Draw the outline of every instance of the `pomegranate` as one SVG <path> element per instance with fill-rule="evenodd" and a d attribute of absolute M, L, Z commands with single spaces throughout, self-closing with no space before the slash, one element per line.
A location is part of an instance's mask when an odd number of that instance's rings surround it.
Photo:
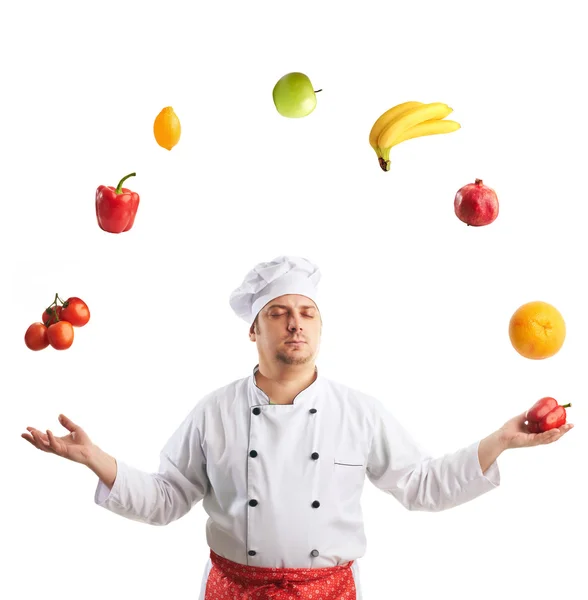
<path fill-rule="evenodd" d="M 466 185 L 459 189 L 455 197 L 454 204 L 455 213 L 458 218 L 469 226 L 481 226 L 488 225 L 494 221 L 498 216 L 499 208 L 498 198 L 494 190 L 484 185 L 482 179 L 476 179 L 475 183 Z"/>

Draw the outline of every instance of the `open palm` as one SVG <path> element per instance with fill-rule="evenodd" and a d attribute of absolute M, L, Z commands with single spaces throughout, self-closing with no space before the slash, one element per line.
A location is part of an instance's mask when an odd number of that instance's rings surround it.
<path fill-rule="evenodd" d="M 70 433 L 61 437 L 55 437 L 49 429 L 44 433 L 32 427 L 27 427 L 28 434 L 23 433 L 21 436 L 37 448 L 45 452 L 52 453 L 78 463 L 87 464 L 93 444 L 88 436 L 82 428 L 74 423 L 64 415 L 59 415 L 59 421 Z"/>
<path fill-rule="evenodd" d="M 499 429 L 501 437 L 507 449 L 535 446 L 552 443 L 560 439 L 566 433 L 573 428 L 573 424 L 569 423 L 565 424 L 559 428 L 540 433 L 529 433 L 526 424 L 526 411 L 508 421 Z"/>

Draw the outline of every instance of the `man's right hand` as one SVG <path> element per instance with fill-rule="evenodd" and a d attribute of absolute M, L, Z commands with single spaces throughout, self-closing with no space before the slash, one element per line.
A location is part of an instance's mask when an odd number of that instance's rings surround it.
<path fill-rule="evenodd" d="M 29 434 L 23 433 L 21 436 L 37 448 L 45 452 L 52 453 L 84 465 L 88 466 L 93 452 L 95 448 L 89 437 L 81 427 L 75 424 L 64 415 L 59 415 L 59 421 L 70 433 L 62 437 L 55 437 L 49 429 L 44 433 L 32 427 L 27 427 Z"/>

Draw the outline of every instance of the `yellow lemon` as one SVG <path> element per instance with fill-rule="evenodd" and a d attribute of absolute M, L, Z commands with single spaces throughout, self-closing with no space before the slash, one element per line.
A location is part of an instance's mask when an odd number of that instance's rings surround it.
<path fill-rule="evenodd" d="M 561 348 L 564 342 L 566 334 L 566 327 L 563 317 L 557 309 L 548 303 L 540 301 L 533 301 L 520 306 L 511 317 L 509 325 L 509 335 L 511 343 L 517 352 L 524 357 L 535 360 L 548 358 L 556 354 Z"/>
<path fill-rule="evenodd" d="M 181 133 L 181 127 L 180 122 L 172 107 L 164 107 L 157 116 L 154 122 L 153 130 L 156 141 L 160 146 L 170 151 L 179 141 Z"/>

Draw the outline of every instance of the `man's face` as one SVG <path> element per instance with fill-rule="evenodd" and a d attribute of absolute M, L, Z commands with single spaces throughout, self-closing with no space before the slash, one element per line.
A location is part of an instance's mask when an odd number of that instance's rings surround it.
<path fill-rule="evenodd" d="M 250 330 L 250 339 L 257 344 L 259 355 L 270 362 L 276 360 L 284 364 L 293 365 L 304 364 L 314 359 L 318 353 L 322 326 L 320 314 L 316 305 L 312 300 L 302 295 L 289 294 L 278 297 L 267 304 L 258 314 L 257 322 Z"/>

